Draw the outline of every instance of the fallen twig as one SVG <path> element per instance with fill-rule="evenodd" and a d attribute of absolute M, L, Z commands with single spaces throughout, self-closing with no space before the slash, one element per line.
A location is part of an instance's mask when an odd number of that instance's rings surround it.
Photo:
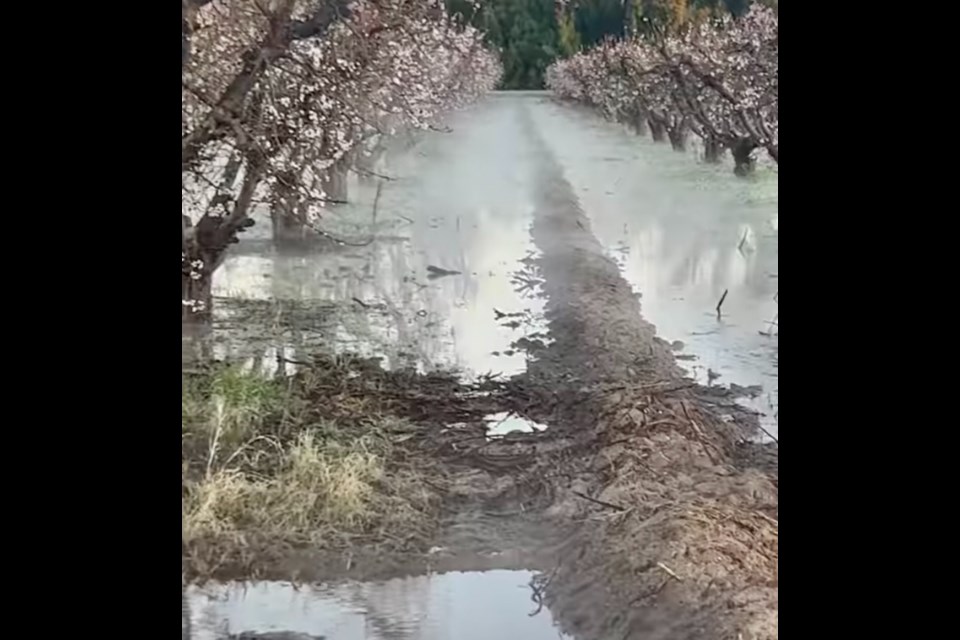
<path fill-rule="evenodd" d="M 600 505 L 614 510 L 623 512 L 629 510 L 625 507 L 591 497 L 581 492 L 575 490 L 571 492 L 577 496 Z"/>
<path fill-rule="evenodd" d="M 376 220 L 379 202 L 381 195 L 382 190 L 383 182 L 378 182 L 377 189 L 373 205 L 372 216 L 373 225 L 376 225 Z"/>
<path fill-rule="evenodd" d="M 355 173 L 362 174 L 372 176 L 384 180 L 393 181 L 398 179 L 369 170 L 356 167 L 351 168 Z"/>
<path fill-rule="evenodd" d="M 669 575 L 678 581 L 682 581 L 682 578 L 675 573 L 675 572 L 662 562 L 657 562 L 657 566 L 664 571 Z"/>
<path fill-rule="evenodd" d="M 769 516 L 759 511 L 756 511 L 757 515 L 758 515 L 772 524 L 778 527 L 780 523 L 776 519 Z"/>

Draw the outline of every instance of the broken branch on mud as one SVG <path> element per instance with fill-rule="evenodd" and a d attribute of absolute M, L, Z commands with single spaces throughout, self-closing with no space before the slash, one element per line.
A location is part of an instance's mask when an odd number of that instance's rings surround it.
<path fill-rule="evenodd" d="M 682 581 L 682 578 L 675 573 L 675 572 L 662 562 L 657 562 L 657 566 L 664 571 L 669 575 L 678 581 Z"/>
<path fill-rule="evenodd" d="M 581 492 L 575 490 L 571 492 L 577 496 L 605 507 L 619 511 L 624 512 L 628 510 L 627 508 L 622 506 L 591 497 Z"/>

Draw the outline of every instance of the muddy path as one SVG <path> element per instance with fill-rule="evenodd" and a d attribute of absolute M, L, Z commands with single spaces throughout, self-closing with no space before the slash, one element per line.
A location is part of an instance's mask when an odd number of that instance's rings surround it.
<path fill-rule="evenodd" d="M 757 420 L 728 392 L 693 375 L 645 314 L 645 299 L 609 241 L 610 216 L 599 215 L 570 177 L 587 175 L 555 140 L 564 109 L 536 95 L 492 98 L 446 141 L 428 142 L 402 162 L 416 187 L 393 189 L 385 209 L 405 218 L 404 241 L 377 243 L 351 257 L 236 258 L 219 290 L 237 290 L 237 268 L 270 264 L 269 300 L 285 282 L 298 282 L 298 308 L 307 321 L 292 325 L 301 342 L 271 347 L 295 361 L 325 341 L 303 341 L 304 327 L 354 336 L 346 351 L 383 356 L 388 371 L 411 365 L 422 376 L 432 369 L 458 369 L 459 381 L 441 391 L 427 386 L 392 406 L 424 428 L 408 444 L 411 456 L 438 469 L 430 487 L 442 499 L 442 516 L 421 547 L 405 553 L 383 553 L 362 549 L 320 554 L 305 550 L 278 561 L 263 575 L 309 581 L 370 580 L 459 571 L 538 569 L 533 585 L 536 600 L 547 606 L 566 634 L 579 640 L 621 638 L 778 638 L 778 446 L 757 442 Z M 304 287 L 324 286 L 289 277 L 289 270 L 345 274 L 334 286 L 303 297 Z M 756 300 L 766 299 L 776 257 L 747 269 Z M 484 419 L 505 414 L 517 425 L 534 424 L 542 428 L 488 438 Z M 759 304 L 737 322 L 744 326 L 770 312 Z M 428 265 L 463 272 L 429 280 Z M 734 344 L 757 331 L 733 327 Z M 320 301 L 332 320 L 319 324 L 316 309 Z M 771 382 L 765 364 L 753 380 Z M 725 235 L 741 234 L 742 225 L 732 222 Z M 712 286 L 732 288 L 719 277 Z M 366 266 L 340 270 L 352 261 Z"/>

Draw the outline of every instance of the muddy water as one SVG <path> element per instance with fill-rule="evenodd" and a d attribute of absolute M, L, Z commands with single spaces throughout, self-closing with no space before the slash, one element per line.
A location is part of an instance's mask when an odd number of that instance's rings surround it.
<path fill-rule="evenodd" d="M 381 582 L 354 582 L 325 586 L 301 586 L 295 590 L 289 583 L 271 582 L 211 585 L 189 589 L 187 597 L 193 640 L 218 640 L 243 633 L 289 632 L 288 640 L 305 640 L 309 637 L 331 640 L 486 640 L 492 638 L 522 638 L 526 640 L 554 640 L 566 638 L 554 625 L 549 611 L 545 608 L 533 615 L 538 606 L 531 600 L 531 572 L 494 570 L 483 572 L 455 572 L 394 579 Z"/>

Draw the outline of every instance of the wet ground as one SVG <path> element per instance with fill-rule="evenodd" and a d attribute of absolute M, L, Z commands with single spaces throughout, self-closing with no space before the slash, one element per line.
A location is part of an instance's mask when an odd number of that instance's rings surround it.
<path fill-rule="evenodd" d="M 551 180 L 568 184 L 587 223 L 575 223 L 613 259 L 640 299 L 642 314 L 673 347 L 680 363 L 702 384 L 761 386 L 749 405 L 762 413 L 764 427 L 777 437 L 778 267 L 777 176 L 766 169 L 750 180 L 737 180 L 728 167 L 711 167 L 633 135 L 591 113 L 555 103 L 542 93 L 500 94 L 450 119 L 450 133 L 428 132 L 408 149 L 399 144 L 380 171 L 394 178 L 385 183 L 374 215 L 375 185 L 352 181 L 351 204 L 331 211 L 323 226 L 347 244 L 312 253 L 281 254 L 270 245 L 266 221 L 229 258 L 215 279 L 218 354 L 247 357 L 253 367 L 286 368 L 315 349 L 382 356 L 387 367 L 414 366 L 421 370 L 457 368 L 469 379 L 488 372 L 511 376 L 529 368 L 530 343 L 550 343 L 531 227 L 539 210 L 542 228 Z M 227 586 L 219 602 L 195 592 L 192 606 L 197 634 L 245 631 L 289 630 L 335 638 L 558 638 L 546 610 L 531 618 L 529 574 L 484 572 L 338 586 L 296 594 L 280 584 L 262 584 L 245 596 Z M 546 426 L 509 412 L 487 416 L 490 436 L 539 431 Z M 554 307 L 563 297 L 553 269 Z M 437 277 L 438 269 L 459 272 Z M 715 308 L 723 296 L 719 319 Z"/>

